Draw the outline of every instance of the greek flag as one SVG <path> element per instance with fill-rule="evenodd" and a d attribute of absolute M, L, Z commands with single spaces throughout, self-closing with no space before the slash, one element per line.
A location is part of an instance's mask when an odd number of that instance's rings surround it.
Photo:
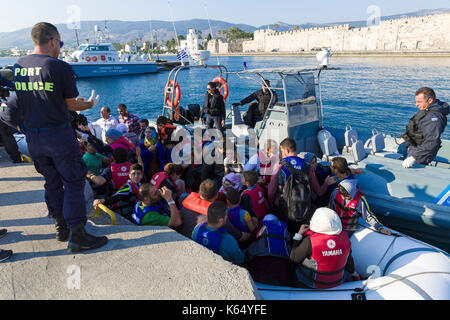
<path fill-rule="evenodd" d="M 180 50 L 177 53 L 177 59 L 181 61 L 181 60 L 189 57 L 189 55 L 185 48 Z"/>

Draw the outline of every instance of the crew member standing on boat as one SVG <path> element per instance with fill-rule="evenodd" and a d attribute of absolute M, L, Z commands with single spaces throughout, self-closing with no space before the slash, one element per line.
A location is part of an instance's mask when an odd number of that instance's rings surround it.
<path fill-rule="evenodd" d="M 407 158 L 403 163 L 403 167 L 408 168 L 412 166 L 416 163 L 423 164 L 428 164 L 435 159 L 437 153 L 441 146 L 441 141 L 440 136 L 444 131 L 447 124 L 447 116 L 449 113 L 449 104 L 436 98 L 434 90 L 428 87 L 424 87 L 417 90 L 415 98 L 416 106 L 420 109 L 410 120 L 405 132 L 402 136 L 407 143 Z"/>
<path fill-rule="evenodd" d="M 88 101 L 78 97 L 79 93 L 77 89 L 74 73 L 70 65 L 58 58 L 63 43 L 56 27 L 50 23 L 42 22 L 35 25 L 30 33 L 34 44 L 34 52 L 30 55 L 20 58 L 14 66 L 14 81 L 19 104 L 24 110 L 24 123 L 29 151 L 33 159 L 36 170 L 43 175 L 46 181 L 45 186 L 45 200 L 48 208 L 49 214 L 55 221 L 57 233 L 56 238 L 60 241 L 65 241 L 69 238 L 69 252 L 93 249 L 103 246 L 107 241 L 107 237 L 95 237 L 86 233 L 85 228 L 87 218 L 84 193 L 87 168 L 83 160 L 77 139 L 70 123 L 71 119 L 70 111 L 81 111 L 89 109 L 96 105 L 99 99 L 94 90 Z"/>
<path fill-rule="evenodd" d="M 222 131 L 224 130 L 225 122 L 225 105 L 224 100 L 222 95 L 216 86 L 216 82 L 210 82 L 207 86 L 207 92 L 205 95 L 204 103 L 201 118 L 206 114 L 206 125 L 207 129 L 211 129 L 214 125 L 218 129 Z"/>

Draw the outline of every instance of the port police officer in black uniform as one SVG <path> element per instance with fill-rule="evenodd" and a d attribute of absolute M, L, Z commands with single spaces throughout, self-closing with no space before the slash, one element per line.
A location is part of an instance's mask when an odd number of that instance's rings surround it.
<path fill-rule="evenodd" d="M 45 199 L 50 216 L 55 220 L 58 241 L 65 241 L 69 238 L 69 252 L 88 250 L 103 246 L 107 241 L 107 237 L 95 237 L 85 232 L 87 218 L 84 195 L 85 179 L 87 168 L 83 161 L 77 138 L 70 124 L 71 120 L 70 111 L 81 111 L 89 109 L 99 102 L 94 90 L 91 97 L 86 101 L 82 98 L 76 98 L 79 94 L 76 85 L 75 76 L 71 66 L 58 58 L 63 43 L 56 27 L 49 23 L 43 22 L 35 25 L 31 31 L 31 35 L 35 48 L 33 54 L 20 58 L 14 66 L 14 82 L 19 104 L 24 112 L 24 124 L 29 151 L 33 159 L 36 170 L 45 177 Z"/>

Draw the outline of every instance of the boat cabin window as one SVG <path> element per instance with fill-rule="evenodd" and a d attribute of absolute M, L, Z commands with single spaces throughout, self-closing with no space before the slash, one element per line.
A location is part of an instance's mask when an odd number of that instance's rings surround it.
<path fill-rule="evenodd" d="M 86 50 L 87 51 L 109 51 L 109 46 L 88 46 Z"/>
<path fill-rule="evenodd" d="M 278 96 L 278 101 L 277 105 L 285 106 L 285 98 L 287 101 L 288 105 L 303 103 L 306 98 L 310 102 L 315 101 L 316 93 L 315 94 L 314 73 L 305 73 L 301 74 L 288 75 L 285 77 L 286 98 L 282 89 L 275 90 Z M 276 88 L 283 88 L 282 80 L 279 80 L 276 85 Z"/>

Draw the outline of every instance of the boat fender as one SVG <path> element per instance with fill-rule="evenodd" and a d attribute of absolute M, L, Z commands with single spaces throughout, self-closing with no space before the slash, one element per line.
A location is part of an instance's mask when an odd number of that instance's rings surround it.
<path fill-rule="evenodd" d="M 213 82 L 219 82 L 220 84 L 220 88 L 218 89 L 224 89 L 223 95 L 223 99 L 226 100 L 229 94 L 229 87 L 226 81 L 226 80 L 219 76 L 214 79 Z"/>

